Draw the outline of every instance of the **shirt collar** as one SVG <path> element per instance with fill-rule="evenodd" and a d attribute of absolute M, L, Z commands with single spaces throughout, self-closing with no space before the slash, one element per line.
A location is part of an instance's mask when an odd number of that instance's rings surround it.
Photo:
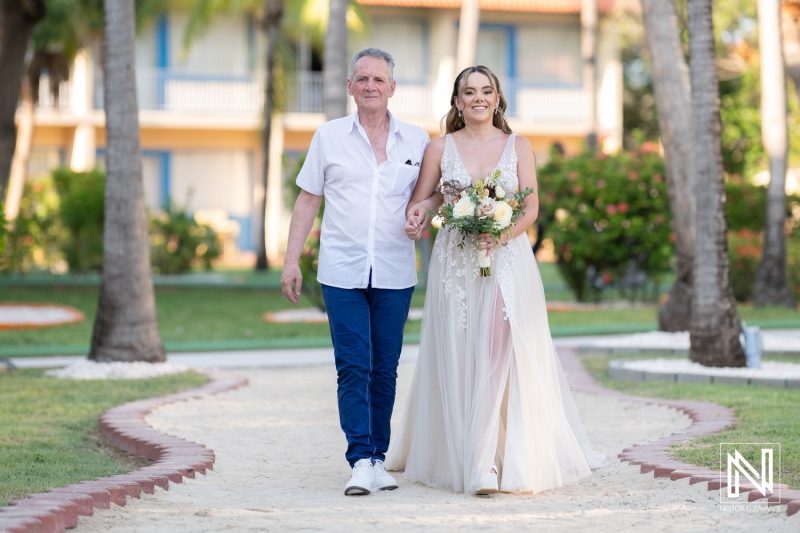
<path fill-rule="evenodd" d="M 358 130 L 364 128 L 360 125 L 359 118 L 359 113 L 357 109 L 351 117 L 350 127 L 349 128 L 348 133 L 352 133 L 354 129 Z M 391 112 L 387 108 L 387 113 L 389 117 L 390 122 L 389 127 L 389 131 L 390 135 L 396 135 L 399 131 L 399 127 Z"/>

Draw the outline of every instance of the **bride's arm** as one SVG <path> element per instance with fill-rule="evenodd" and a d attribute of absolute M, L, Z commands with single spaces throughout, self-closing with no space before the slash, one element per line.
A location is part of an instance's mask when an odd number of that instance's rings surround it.
<path fill-rule="evenodd" d="M 404 229 L 408 237 L 413 240 L 419 240 L 430 222 L 431 217 L 427 214 L 428 210 L 436 210 L 441 205 L 443 196 L 435 189 L 441 178 L 441 161 L 445 144 L 445 138 L 441 137 L 431 141 L 426 150 L 422 162 L 419 177 L 406 210 L 407 223 Z"/>
<path fill-rule="evenodd" d="M 535 221 L 539 213 L 538 186 L 536 175 L 536 159 L 531 145 L 527 138 L 517 135 L 515 139 L 515 147 L 518 158 L 517 167 L 517 173 L 520 192 L 528 187 L 533 188 L 534 192 L 528 195 L 523 202 L 524 215 L 517 218 L 509 233 L 504 233 L 497 244 L 493 242 L 490 234 L 480 234 L 478 238 L 483 243 L 482 247 L 491 251 L 497 245 L 502 245 L 524 233 Z"/>

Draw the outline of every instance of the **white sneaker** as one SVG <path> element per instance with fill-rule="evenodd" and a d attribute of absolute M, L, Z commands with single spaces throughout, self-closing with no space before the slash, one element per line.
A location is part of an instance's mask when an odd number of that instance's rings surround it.
<path fill-rule="evenodd" d="M 384 462 L 380 460 L 376 460 L 373 467 L 375 480 L 375 486 L 376 490 L 393 490 L 398 488 L 398 485 L 394 477 L 385 470 Z"/>
<path fill-rule="evenodd" d="M 375 475 L 371 459 L 365 458 L 356 462 L 352 470 L 352 476 L 346 485 L 344 495 L 366 495 L 370 494 L 375 483 Z"/>

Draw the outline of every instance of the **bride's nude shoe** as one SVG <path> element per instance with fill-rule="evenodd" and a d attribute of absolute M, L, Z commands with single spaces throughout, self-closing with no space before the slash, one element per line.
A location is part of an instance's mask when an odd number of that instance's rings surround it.
<path fill-rule="evenodd" d="M 492 494 L 498 492 L 498 476 L 496 467 L 493 466 L 489 474 L 483 483 L 481 487 L 476 490 L 476 495 L 487 495 Z"/>

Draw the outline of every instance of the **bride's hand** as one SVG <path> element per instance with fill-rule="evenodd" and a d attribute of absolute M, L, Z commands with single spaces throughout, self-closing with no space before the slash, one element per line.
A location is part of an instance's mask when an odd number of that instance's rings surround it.
<path fill-rule="evenodd" d="M 406 235 L 411 239 L 415 241 L 420 240 L 424 231 L 430 222 L 430 218 L 427 212 L 426 206 L 422 203 L 418 203 L 409 209 L 407 222 L 404 228 Z"/>
<path fill-rule="evenodd" d="M 490 253 L 499 243 L 495 243 L 493 236 L 489 233 L 476 234 L 475 238 L 479 249 L 484 250 Z"/>

